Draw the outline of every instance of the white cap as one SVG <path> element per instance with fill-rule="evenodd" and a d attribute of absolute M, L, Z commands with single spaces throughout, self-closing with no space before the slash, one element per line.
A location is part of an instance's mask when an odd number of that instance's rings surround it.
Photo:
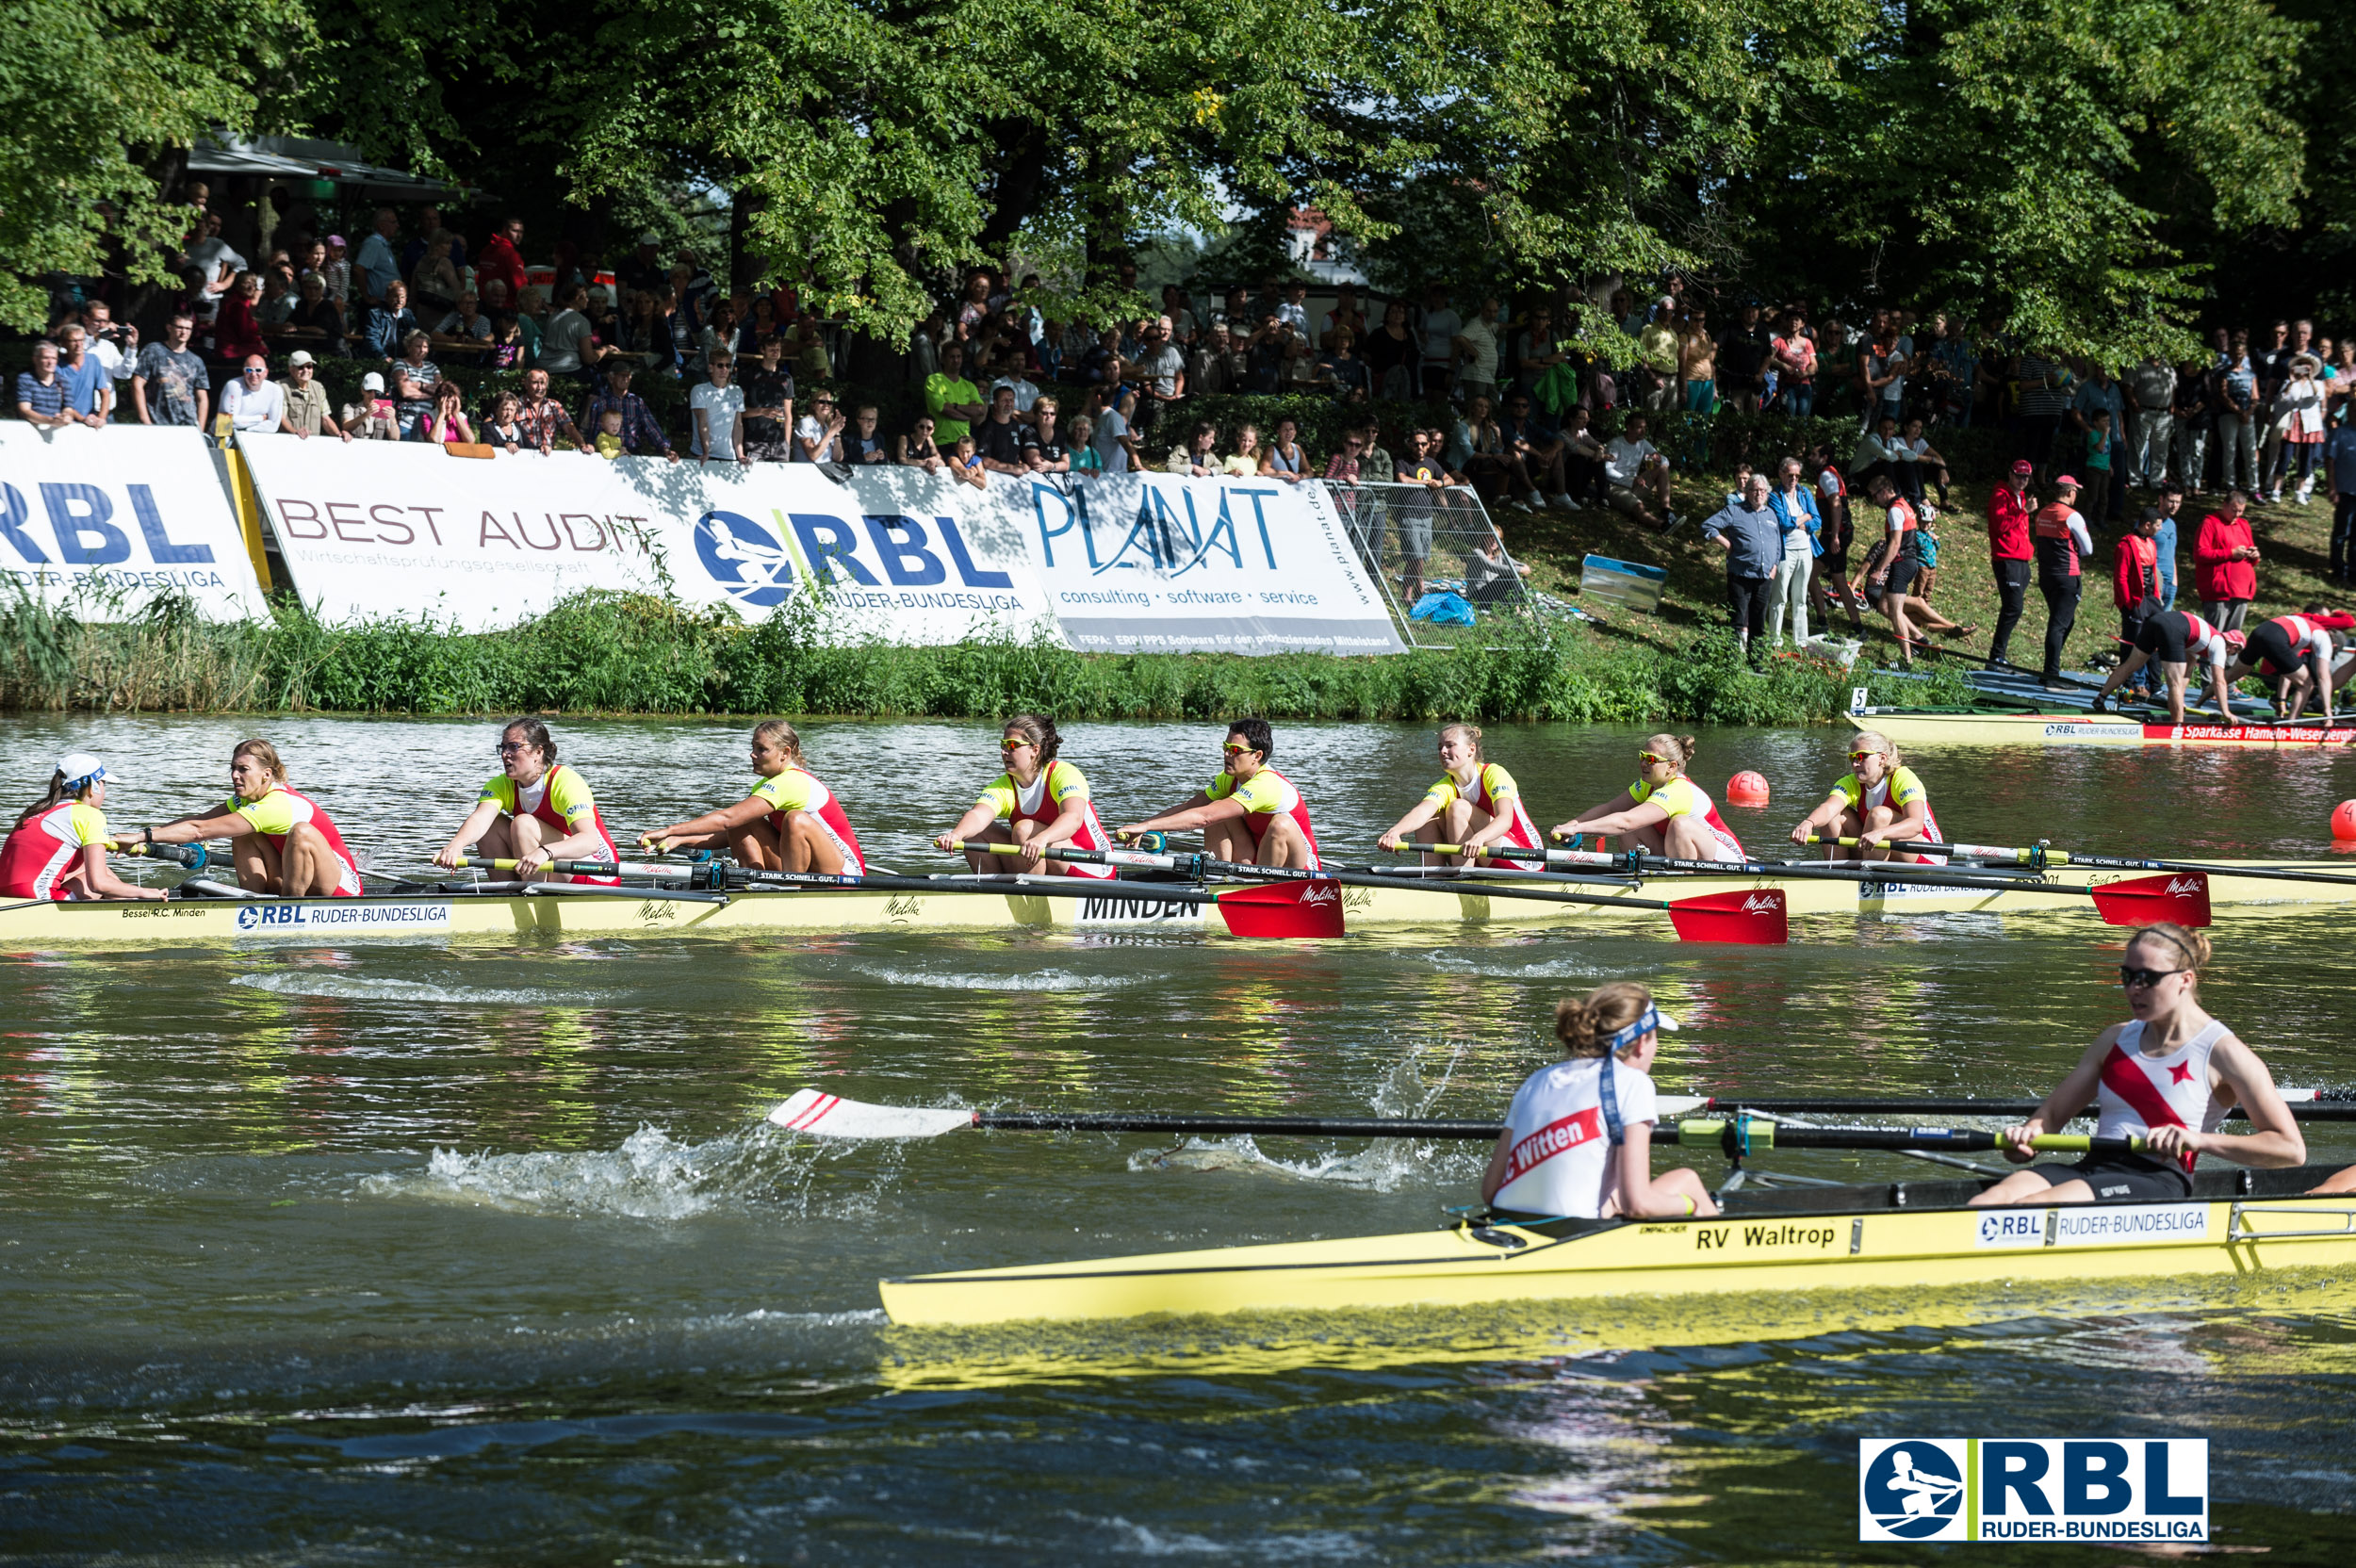
<path fill-rule="evenodd" d="M 57 762 L 57 771 L 61 774 L 69 787 L 91 778 L 112 782 L 117 781 L 98 757 L 90 753 L 76 752 L 63 756 Z"/>
<path fill-rule="evenodd" d="M 297 350 L 288 356 L 288 364 L 290 368 L 296 366 L 313 365 L 317 362 L 307 351 Z"/>
<path fill-rule="evenodd" d="M 362 384 L 364 390 L 381 392 L 384 390 L 385 384 L 381 373 L 371 371 L 365 375 Z"/>

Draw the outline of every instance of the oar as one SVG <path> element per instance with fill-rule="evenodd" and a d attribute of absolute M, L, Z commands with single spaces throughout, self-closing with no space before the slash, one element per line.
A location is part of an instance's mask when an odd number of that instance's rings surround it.
<path fill-rule="evenodd" d="M 957 1107 L 893 1106 L 859 1102 L 806 1087 L 769 1112 L 768 1121 L 792 1132 L 847 1140 L 905 1140 L 929 1138 L 962 1130 L 1490 1140 L 1505 1129 L 1493 1121 L 1411 1119 L 987 1111 Z M 1765 1149 L 1938 1150 L 1993 1150 L 2004 1145 L 2000 1134 L 1973 1128 L 1793 1128 L 1758 1119 L 1690 1117 L 1656 1127 L 1653 1141 L 1692 1147 L 1718 1145 L 1739 1155 Z M 2044 1135 L 2032 1141 L 2037 1150 L 2068 1152 L 2128 1152 L 2141 1150 L 2142 1138 L 2097 1138 L 2084 1135 Z M 1665 1114 L 1679 1114 L 1699 1104 L 1689 1097 L 1661 1096 L 1657 1105 Z"/>
<path fill-rule="evenodd" d="M 550 871 L 569 874 L 603 875 L 676 876 L 694 869 L 680 866 L 660 866 L 630 861 L 610 861 L 592 859 L 561 858 L 547 862 Z M 460 857 L 454 860 L 455 867 L 495 870 L 523 870 L 521 859 Z"/>
<path fill-rule="evenodd" d="M 1939 853 L 2031 867 L 2063 865 L 2106 869 L 2320 883 L 2356 888 L 2356 876 L 2328 873 L 2269 868 L 2250 868 L 2215 863 L 2108 857 L 2053 849 L 2046 846 L 2011 847 L 1907 841 L 1890 843 L 1890 848 L 1923 853 Z M 1812 835 L 1809 841 L 1853 846 L 1858 841 L 1853 838 L 1829 839 Z"/>
<path fill-rule="evenodd" d="M 118 840 L 117 844 L 120 852 L 128 856 L 155 858 L 182 866 L 192 871 L 202 871 L 209 862 L 209 853 L 203 843 L 178 844 L 148 843 Z"/>
<path fill-rule="evenodd" d="M 1788 909 L 1781 890 L 1738 890 L 1675 900 L 1621 897 L 1505 884 L 1481 884 L 1478 896 L 1513 898 L 1556 904 L 1576 903 L 1668 914 L 1679 939 L 1776 946 L 1788 942 Z M 1420 879 L 1336 871 L 1269 867 L 1223 861 L 1198 855 L 1156 854 L 1137 851 L 1072 849 L 1060 843 L 1045 850 L 1046 857 L 1082 863 L 1101 863 L 1170 870 L 1213 878 L 1430 891 L 1430 884 Z M 959 842 L 955 847 L 1007 854 L 1020 853 L 1016 846 Z"/>
<path fill-rule="evenodd" d="M 1088 900 L 1215 906 L 1233 936 L 1257 939 L 1299 939 L 1338 938 L 1345 934 L 1338 891 L 1316 887 L 1252 888 L 1218 891 L 1141 882 L 1059 877 L 1010 878 L 1004 882 L 961 882 L 878 874 L 861 874 L 747 871 L 738 867 L 728 874 L 730 884 L 749 888 L 842 888 L 936 895 L 981 889 L 1023 896 L 1062 897 Z"/>
<path fill-rule="evenodd" d="M 2041 1109 L 2041 1101 L 1961 1098 L 1845 1099 L 1841 1098 L 1757 1098 L 1726 1095 L 1707 1098 L 1696 1108 L 1727 1113 L 1748 1111 L 1773 1115 L 1817 1114 L 1870 1116 L 1906 1115 L 1967 1116 L 2023 1119 Z M 2278 1091 L 2294 1117 L 2303 1120 L 2356 1121 L 2356 1090 L 2342 1088 L 2282 1088 Z M 2224 1112 L 2225 1119 L 2246 1118 L 2246 1110 L 2237 1104 Z M 2075 1114 L 2076 1118 L 2096 1116 L 2097 1106 L 2088 1105 Z"/>
<path fill-rule="evenodd" d="M 1933 865 L 1887 862 L 1869 867 L 1830 862 L 1754 861 L 1729 862 L 1690 860 L 1634 852 L 1617 856 L 1596 851 L 1482 846 L 1476 853 L 1499 858 L 1540 859 L 1548 864 L 1618 866 L 1641 875 L 1647 871 L 1856 882 L 1901 882 L 1908 885 L 2089 898 L 2105 923 L 2133 926 L 2167 920 L 2190 926 L 2207 926 L 2212 920 L 2204 872 L 2132 879 L 2087 888 L 2039 881 L 1973 874 L 1969 871 Z M 1415 845 L 1436 853 L 1466 853 L 1462 845 Z M 1974 846 L 1929 846 L 1961 851 Z"/>

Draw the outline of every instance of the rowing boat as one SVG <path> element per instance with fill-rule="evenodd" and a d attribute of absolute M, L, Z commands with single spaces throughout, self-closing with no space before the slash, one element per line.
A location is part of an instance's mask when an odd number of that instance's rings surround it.
<path fill-rule="evenodd" d="M 2058 745 L 2109 747 L 2333 748 L 2356 744 L 2356 725 L 2288 724 L 2145 723 L 2127 716 L 2080 713 L 1938 712 L 1868 709 L 1845 715 L 1856 728 L 1876 730 L 1901 745 Z"/>
<path fill-rule="evenodd" d="M 1266 1311 L 1335 1312 L 1430 1306 L 1885 1288 L 1903 1290 L 2253 1273 L 2356 1265 L 2356 1196 L 2303 1197 L 2335 1168 L 2204 1172 L 2190 1201 L 1966 1208 L 1981 1182 L 1903 1182 L 1862 1187 L 1742 1190 L 1725 1194 L 1726 1214 L 1710 1218 L 1457 1225 L 1422 1233 L 1184 1251 L 926 1275 L 878 1282 L 883 1307 L 894 1324 L 945 1326 Z"/>
<path fill-rule="evenodd" d="M 79 943 L 332 941 L 533 936 L 744 936 L 752 934 L 1047 929 L 1223 929 L 1213 906 L 1160 902 L 1144 884 L 1133 890 L 1106 882 L 1077 897 L 1071 878 L 935 877 L 938 891 L 826 887 L 685 896 L 657 889 L 556 884 L 529 892 L 401 892 L 346 899 L 200 897 L 144 903 L 26 901 L 0 907 L 0 944 L 35 947 Z M 2234 876 L 2230 870 L 2156 875 L 2070 866 L 2029 870 L 1974 869 L 1972 877 L 2006 885 L 1961 887 L 1907 879 L 1895 864 L 1887 879 L 1839 881 L 1772 873 L 1737 876 L 1665 873 L 1640 878 L 1599 878 L 1579 890 L 1630 901 L 1626 910 L 1606 903 L 1550 903 L 1490 896 L 1481 879 L 1433 876 L 1415 886 L 1344 887 L 1338 890 L 1349 925 L 1526 925 L 1656 921 L 1658 899 L 1781 893 L 1791 916 L 1880 917 L 1959 913 L 2037 916 L 2090 914 L 2089 901 L 2036 889 L 2189 885 L 2205 879 L 2211 907 L 2227 913 L 2356 903 L 2356 868 L 2341 863 L 2218 861 L 2216 866 L 2337 874 L 2334 881 L 2295 882 Z M 1232 891 L 1243 884 L 1217 883 L 1208 891 Z M 1033 890 L 1052 881 L 1056 894 Z"/>

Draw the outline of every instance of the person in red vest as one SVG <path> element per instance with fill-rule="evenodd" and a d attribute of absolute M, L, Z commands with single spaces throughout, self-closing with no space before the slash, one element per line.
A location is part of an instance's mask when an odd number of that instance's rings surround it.
<path fill-rule="evenodd" d="M 2131 650 L 2138 645 L 2141 624 L 2161 608 L 2156 538 L 2161 518 L 2156 508 L 2145 508 L 2135 525 L 2117 544 L 2113 585 L 2114 604 L 2121 618 L 2121 646 Z M 2150 675 L 2140 672 L 2131 688 L 2137 696 L 2151 696 Z"/>
<path fill-rule="evenodd" d="M 2055 499 L 2035 513 L 2030 523 L 2040 593 L 2048 604 L 2049 617 L 2044 642 L 2041 685 L 2053 690 L 2069 689 L 2060 673 L 2063 649 L 2075 620 L 2083 586 L 2081 560 L 2093 552 L 2092 539 L 2086 521 L 2074 508 L 2080 486 L 2074 477 L 2065 474 L 2054 481 Z"/>
<path fill-rule="evenodd" d="M 510 216 L 488 239 L 476 258 L 475 266 L 479 289 L 495 278 L 505 282 L 507 309 L 517 309 L 526 285 L 526 270 L 519 249 L 524 227 L 521 218 Z"/>
<path fill-rule="evenodd" d="M 2255 596 L 2257 562 L 2262 558 L 2245 512 L 2250 499 L 2249 492 L 2237 489 L 2230 491 L 2222 513 L 2205 516 L 2196 540 L 2196 590 L 2201 604 L 2202 618 L 2220 629 L 2243 630 L 2247 608 Z"/>
<path fill-rule="evenodd" d="M 2030 521 L 2036 505 L 2027 486 L 2034 467 L 2027 460 L 2015 461 L 2006 482 L 1996 486 L 1988 508 L 1992 579 L 1999 592 L 2001 604 L 1988 660 L 1990 667 L 2008 662 L 2009 640 L 2023 614 L 2035 557 L 2031 542 Z"/>

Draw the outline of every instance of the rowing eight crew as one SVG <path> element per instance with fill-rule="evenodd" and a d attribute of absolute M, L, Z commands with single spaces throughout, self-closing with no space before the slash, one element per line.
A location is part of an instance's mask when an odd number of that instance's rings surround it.
<path fill-rule="evenodd" d="M 2192 1197 L 2195 1163 L 2203 1154 L 2257 1168 L 2298 1167 L 2307 1158 L 2304 1138 L 2261 1057 L 2200 1005 L 2197 976 L 2212 956 L 2206 938 L 2171 923 L 2138 929 L 2127 944 L 2119 972 L 2132 1019 L 2104 1028 L 2034 1117 L 2005 1131 L 2005 1158 L 2030 1168 L 1999 1180 L 1970 1200 L 1972 1206 L 2182 1200 Z M 1652 1175 L 1649 1136 L 1659 1116 L 1652 1069 L 1661 1031 L 1678 1028 L 1643 985 L 1615 981 L 1556 1009 L 1556 1034 L 1565 1044 L 1565 1059 L 1531 1074 L 1513 1094 L 1481 1187 L 1495 1217 L 1507 1222 L 1577 1218 L 1706 1217 L 1719 1212 L 1700 1178 L 1689 1168 Z M 2091 1101 L 2098 1106 L 2097 1139 L 2142 1138 L 2147 1153 L 2090 1153 L 2075 1164 L 2037 1163 L 2032 1139 L 2061 1129 Z M 2313 1189 L 2319 1193 L 2356 1191 L 2356 1167 L 2348 1167 Z M 2252 1130 L 2245 1134 L 2220 1134 L 2218 1124 L 2237 1105 Z"/>

